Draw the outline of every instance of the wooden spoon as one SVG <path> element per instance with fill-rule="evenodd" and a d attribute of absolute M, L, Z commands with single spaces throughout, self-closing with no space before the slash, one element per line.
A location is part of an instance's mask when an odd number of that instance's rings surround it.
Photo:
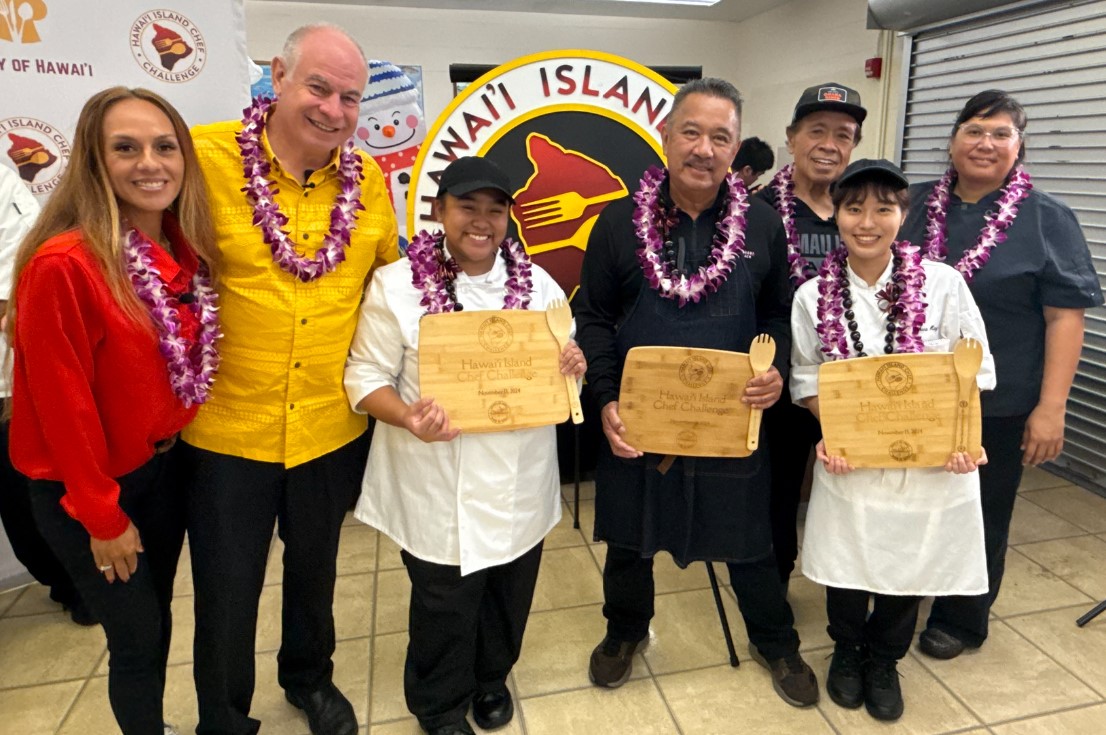
<path fill-rule="evenodd" d="M 562 351 L 569 340 L 572 324 L 572 317 L 571 310 L 567 302 L 561 299 L 556 299 L 548 304 L 546 311 L 546 318 L 547 324 Z M 576 379 L 570 375 L 564 375 L 573 424 L 583 424 L 583 416 Z"/>
<path fill-rule="evenodd" d="M 772 336 L 765 334 L 760 334 L 752 342 L 749 349 L 749 360 L 754 376 L 758 376 L 767 372 L 772 366 L 776 351 L 776 346 Z M 756 450 L 759 446 L 759 434 L 761 425 L 763 410 L 758 408 L 751 408 L 748 426 L 747 441 L 747 449 Z"/>
<path fill-rule="evenodd" d="M 979 341 L 969 338 L 962 338 L 956 344 L 953 351 L 953 363 L 958 379 L 958 397 L 956 427 L 956 441 L 954 452 L 968 452 L 967 421 L 971 395 L 971 391 L 975 386 L 975 380 L 983 359 L 983 350 L 982 345 Z"/>

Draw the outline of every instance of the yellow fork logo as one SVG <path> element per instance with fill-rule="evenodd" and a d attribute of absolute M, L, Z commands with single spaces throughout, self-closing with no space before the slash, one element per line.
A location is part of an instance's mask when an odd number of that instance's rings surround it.
<path fill-rule="evenodd" d="M 36 26 L 36 22 L 43 20 L 47 14 L 47 4 L 42 0 L 0 0 L 0 40 L 28 44 L 42 42 Z"/>

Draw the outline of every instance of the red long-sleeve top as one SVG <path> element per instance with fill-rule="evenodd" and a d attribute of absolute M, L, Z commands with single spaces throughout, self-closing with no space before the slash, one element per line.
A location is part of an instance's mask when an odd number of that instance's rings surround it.
<path fill-rule="evenodd" d="M 98 263 L 85 246 L 80 231 L 70 231 L 46 241 L 23 271 L 18 287 L 14 350 L 10 454 L 14 466 L 30 478 L 60 481 L 66 486 L 61 505 L 97 539 L 113 539 L 125 531 L 130 520 L 120 507 L 118 478 L 140 467 L 153 456 L 156 443 L 174 435 L 194 417 L 198 407 L 185 408 L 170 386 L 166 360 L 160 355 L 157 336 L 151 320 L 139 323 L 128 317 L 112 296 Z M 181 319 L 181 334 L 194 340 L 199 324 L 191 307 L 178 305 L 176 298 L 189 289 L 199 261 L 171 215 L 166 214 L 163 227 L 178 261 L 154 243 L 149 251 Z"/>

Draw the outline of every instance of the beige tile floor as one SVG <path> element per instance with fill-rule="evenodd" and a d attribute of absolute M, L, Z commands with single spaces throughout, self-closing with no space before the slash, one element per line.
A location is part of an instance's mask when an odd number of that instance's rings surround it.
<path fill-rule="evenodd" d="M 505 735 L 602 735 L 744 733 L 993 733 L 997 735 L 1050 735 L 1106 732 L 1106 614 L 1081 630 L 1073 620 L 1106 595 L 1106 500 L 1039 470 L 1027 472 L 1016 507 L 1005 584 L 995 607 L 991 638 L 982 649 L 944 663 L 911 652 L 900 666 L 907 714 L 895 725 L 878 724 L 862 711 L 842 710 L 826 698 L 815 708 L 800 710 L 785 705 L 771 690 L 767 673 L 744 656 L 745 634 L 733 598 L 726 589 L 724 600 L 743 661 L 738 669 L 730 668 L 703 565 L 680 571 L 666 556 L 657 564 L 657 611 L 649 647 L 636 659 L 633 679 L 617 691 L 599 690 L 588 684 L 586 669 L 589 652 L 603 635 L 601 569 L 605 547 L 591 543 L 592 489 L 585 484 L 581 509 L 582 530 L 573 530 L 567 504 L 564 520 L 549 536 L 523 654 L 509 682 L 519 701 L 518 714 Z M 105 643 L 101 630 L 74 626 L 37 585 L 0 594 L 0 734 L 91 735 L 117 732 L 107 704 Z M 419 730 L 404 706 L 401 679 L 409 586 L 394 543 L 351 519 L 344 530 L 337 587 L 335 678 L 355 706 L 364 734 L 415 735 Z M 257 689 L 253 711 L 264 723 L 262 732 L 277 735 L 307 735 L 306 722 L 283 698 L 275 680 L 275 651 L 279 644 L 280 542 L 272 549 L 257 638 Z M 166 694 L 166 717 L 187 734 L 195 727 L 195 697 L 191 679 L 192 593 L 186 554 L 182 562 L 174 606 L 176 626 Z M 797 575 L 790 587 L 805 656 L 824 682 L 831 645 L 825 631 L 824 596 L 820 587 Z"/>

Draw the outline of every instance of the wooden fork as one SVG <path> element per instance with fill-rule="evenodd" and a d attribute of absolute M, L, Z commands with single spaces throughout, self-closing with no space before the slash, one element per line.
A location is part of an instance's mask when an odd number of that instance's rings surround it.
<path fill-rule="evenodd" d="M 971 394 L 983 357 L 983 350 L 982 345 L 979 341 L 969 338 L 963 338 L 957 341 L 953 351 L 953 363 L 958 379 L 958 397 L 955 440 L 954 452 L 967 452 L 968 436 L 968 416 Z"/>
<path fill-rule="evenodd" d="M 546 310 L 546 318 L 547 324 L 562 351 L 568 342 L 572 324 L 572 317 L 571 310 L 567 302 L 561 299 L 557 299 L 549 303 Z M 564 375 L 572 420 L 576 424 L 584 423 L 576 378 L 570 375 Z"/>
<path fill-rule="evenodd" d="M 749 349 L 749 362 L 755 377 L 767 372 L 772 366 L 776 350 L 776 346 L 772 337 L 767 334 L 760 334 L 752 342 Z M 763 410 L 758 408 L 750 408 L 747 439 L 747 449 L 756 450 L 759 446 L 759 435 L 762 419 Z"/>

